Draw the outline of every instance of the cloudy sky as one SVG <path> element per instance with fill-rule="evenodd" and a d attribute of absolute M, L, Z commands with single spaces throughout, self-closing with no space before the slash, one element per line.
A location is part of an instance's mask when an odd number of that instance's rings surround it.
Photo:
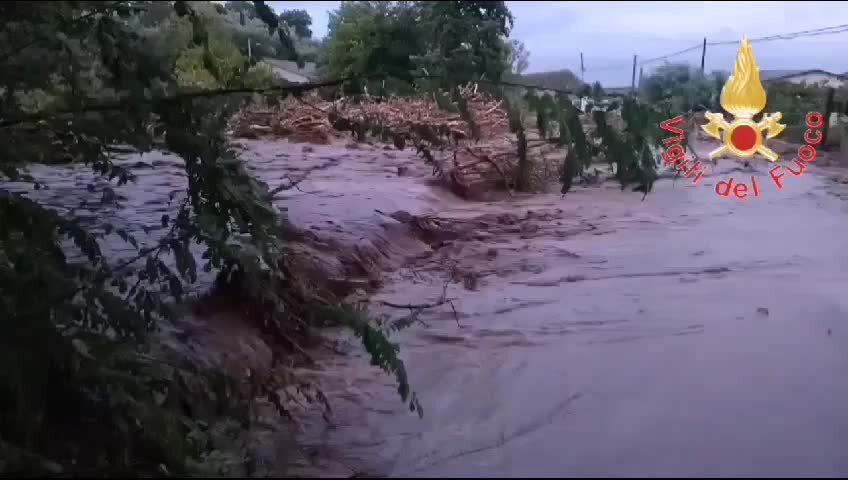
<path fill-rule="evenodd" d="M 754 38 L 842 25 L 848 30 L 848 2 L 631 2 L 508 2 L 516 20 L 512 37 L 523 41 L 531 54 L 529 72 L 569 68 L 578 73 L 580 53 L 584 54 L 587 81 L 599 80 L 606 86 L 625 86 L 630 84 L 633 56 L 638 55 L 638 61 L 647 60 L 701 44 L 705 36 L 708 42 L 739 41 L 744 34 Z M 837 34 L 758 43 L 754 43 L 754 52 L 761 69 L 821 69 L 839 73 L 848 72 L 848 31 Z M 313 18 L 313 29 L 318 37 L 326 33 L 328 12 L 336 8 L 340 1 L 290 2 L 269 2 L 277 10 L 299 8 L 307 10 Z M 731 69 L 739 45 L 707 46 L 706 70 Z M 674 57 L 668 61 L 685 61 L 700 65 L 700 48 Z M 643 65 L 646 72 L 663 62 L 653 62 Z"/>

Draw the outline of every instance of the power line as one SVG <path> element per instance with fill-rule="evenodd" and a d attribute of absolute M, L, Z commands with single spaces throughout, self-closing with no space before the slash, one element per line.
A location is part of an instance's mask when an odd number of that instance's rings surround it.
<path fill-rule="evenodd" d="M 639 63 L 640 66 L 644 66 L 646 64 L 655 62 L 661 60 L 693 51 L 698 50 L 702 48 L 702 44 L 698 44 L 669 54 L 663 55 L 658 57 L 650 58 Z"/>
<path fill-rule="evenodd" d="M 848 32 L 848 24 L 842 24 L 833 26 L 788 33 L 771 35 L 757 38 L 749 39 L 753 43 L 762 43 L 781 40 L 792 40 L 801 38 L 844 33 Z M 640 61 L 637 65 L 642 66 L 664 60 L 701 49 L 704 45 L 700 42 L 699 44 L 688 47 L 678 51 Z M 589 72 L 594 72 L 616 70 L 622 70 L 630 68 L 632 64 L 623 64 L 608 66 L 594 69 L 590 68 L 585 70 Z M 739 45 L 739 40 L 707 42 L 707 46 Z"/>
<path fill-rule="evenodd" d="M 753 43 L 759 43 L 778 40 L 791 40 L 804 37 L 834 34 L 842 33 L 848 31 L 848 24 L 843 24 L 835 26 L 808 30 L 784 34 L 780 34 L 757 38 L 751 39 L 749 40 Z M 726 41 L 722 42 L 708 42 L 707 46 L 730 45 L 738 44 L 739 41 Z"/>
<path fill-rule="evenodd" d="M 214 89 L 180 93 L 163 97 L 143 100 L 137 99 L 94 103 L 80 107 L 39 111 L 31 113 L 15 115 L 5 118 L 0 117 L 0 129 L 14 127 L 24 123 L 35 122 L 52 119 L 64 115 L 74 115 L 90 113 L 101 113 L 125 110 L 135 104 L 157 104 L 201 98 L 208 98 L 242 94 L 302 93 L 328 87 L 339 87 L 348 82 L 356 80 L 383 80 L 393 78 L 402 78 L 384 74 L 353 76 L 323 81 L 261 88 L 240 88 Z M 560 94 L 574 94 L 574 90 L 553 88 L 507 81 L 476 79 L 468 82 L 496 86 L 503 86 L 523 88 L 530 90 L 549 92 Z M 449 78 L 443 75 L 428 75 L 412 75 L 404 78 L 409 81 L 428 79 L 444 80 Z"/>

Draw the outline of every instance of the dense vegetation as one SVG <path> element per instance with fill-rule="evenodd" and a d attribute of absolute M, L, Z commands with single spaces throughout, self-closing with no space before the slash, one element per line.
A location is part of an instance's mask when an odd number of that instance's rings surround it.
<path fill-rule="evenodd" d="M 80 219 L 63 205 L 46 205 L 17 190 L 0 189 L 0 351 L 0 473 L 34 474 L 151 475 L 245 473 L 246 454 L 233 441 L 249 419 L 249 400 L 269 387 L 259 378 L 233 379 L 164 357 L 148 340 L 149 334 L 178 315 L 200 271 L 218 272 L 219 287 L 235 289 L 247 302 L 264 307 L 256 320 L 270 335 L 293 327 L 307 312 L 326 311 L 322 319 L 342 321 L 367 337 L 372 330 L 356 312 L 347 312 L 319 298 L 292 274 L 283 255 L 286 221 L 269 202 L 269 187 L 251 176 L 226 142 L 222 132 L 230 115 L 253 98 L 246 94 L 205 95 L 211 89 L 246 89 L 270 86 L 271 74 L 246 55 L 243 39 L 264 28 L 263 38 L 275 38 L 273 56 L 296 60 L 290 25 L 261 2 L 253 2 L 256 18 L 207 2 L 60 2 L 14 3 L 0 5 L 0 169 L 5 181 L 27 182 L 34 191 L 51 187 L 26 174 L 27 162 L 73 162 L 88 165 L 110 183 L 105 187 L 89 186 L 93 198 L 114 199 L 119 185 L 133 181 L 133 172 L 115 161 L 116 146 L 146 151 L 154 148 L 172 151 L 183 159 L 188 188 L 172 198 L 179 207 L 150 230 L 161 234 L 147 241 L 98 218 Z M 376 348 L 377 363 L 387 369 L 400 367 L 391 347 Z M 122 241 L 136 253 L 120 257 L 107 248 Z M 385 338 L 374 334 L 371 348 Z"/>
<path fill-rule="evenodd" d="M 388 75 L 407 79 L 416 74 L 449 77 L 457 82 L 478 79 L 499 80 L 514 62 L 517 68 L 527 62 L 525 52 L 514 50 L 520 47 L 507 41 L 514 20 L 503 2 L 448 2 L 430 1 L 408 2 L 366 2 L 342 2 L 340 8 L 330 15 L 326 51 L 322 64 L 325 74 L 332 78 L 346 78 L 369 75 Z"/>
<path fill-rule="evenodd" d="M 650 104 L 666 106 L 671 111 L 681 112 L 711 110 L 715 111 L 721 109 L 719 102 L 721 90 L 727 78 L 718 73 L 704 75 L 697 69 L 686 64 L 669 64 L 658 67 L 654 73 L 644 78 L 640 85 L 640 96 Z"/>
<path fill-rule="evenodd" d="M 493 82 L 527 68 L 528 54 L 521 44 L 508 39 L 513 19 L 503 2 L 344 2 L 334 14 L 321 51 L 311 36 L 311 20 L 302 10 L 275 12 L 263 2 L 51 2 L 27 4 L 13 2 L 0 5 L 0 170 L 3 181 L 37 190 L 48 187 L 26 172 L 30 162 L 85 163 L 111 183 L 103 188 L 91 186 L 93 197 L 115 198 L 119 186 L 133 180 L 133 172 L 115 159 L 116 151 L 164 149 L 182 157 L 188 188 L 174 197 L 176 214 L 163 216 L 151 239 L 140 239 L 101 219 L 84 219 L 19 191 L 0 186 L 0 410 L 0 474 L 191 475 L 249 474 L 247 456 L 233 438 L 249 424 L 251 400 L 260 394 L 274 399 L 274 384 L 267 378 L 229 378 L 162 356 L 149 334 L 181 315 L 200 271 L 217 274 L 217 289 L 233 293 L 252 310 L 251 318 L 272 338 L 289 347 L 316 325 L 340 324 L 354 329 L 376 364 L 397 377 L 400 395 L 415 412 L 422 414 L 395 347 L 363 311 L 347 307 L 318 286 L 306 284 L 285 256 L 290 225 L 269 200 L 270 187 L 252 176 L 222 135 L 230 116 L 253 101 L 274 101 L 287 94 L 257 60 L 268 57 L 302 62 L 309 47 L 331 77 L 381 75 L 394 77 L 399 92 L 439 88 L 454 92 L 459 81 Z M 647 193 L 654 178 L 657 112 L 633 98 L 623 103 L 624 133 L 607 128 L 607 111 L 595 111 L 596 132 L 588 135 L 572 102 L 562 94 L 532 104 L 541 138 L 569 151 L 563 167 L 563 193 L 597 155 L 616 165 L 618 179 Z M 528 169 L 525 105 L 506 90 L 492 88 L 508 105 L 511 129 L 517 137 L 522 169 Z M 124 241 L 134 253 L 119 258 L 105 247 Z M 458 95 L 454 105 L 468 122 L 474 122 Z M 413 81 L 418 76 L 438 78 L 436 84 Z"/>
<path fill-rule="evenodd" d="M 653 73 L 642 80 L 639 93 L 640 97 L 649 104 L 679 112 L 686 112 L 710 110 L 721 111 L 720 99 L 721 91 L 727 79 L 725 75 L 719 72 L 704 75 L 697 69 L 686 64 L 668 64 L 657 68 Z M 825 112 L 828 89 L 813 85 L 803 85 L 785 81 L 767 82 L 768 104 L 763 111 L 772 112 L 780 111 L 783 115 L 783 122 L 790 126 L 802 124 L 806 113 L 813 111 Z M 843 102 L 843 92 L 838 92 L 834 100 L 837 105 Z"/>
<path fill-rule="evenodd" d="M 573 91 L 577 91 L 583 84 L 571 70 L 563 70 L 525 74 L 521 75 L 516 81 L 526 85 L 537 86 L 535 87 Z"/>

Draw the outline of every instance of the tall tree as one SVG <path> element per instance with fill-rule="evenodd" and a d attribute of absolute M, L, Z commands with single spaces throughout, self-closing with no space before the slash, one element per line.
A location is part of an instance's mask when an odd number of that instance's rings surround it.
<path fill-rule="evenodd" d="M 454 81 L 465 81 L 475 78 L 498 79 L 510 70 L 510 51 L 507 42 L 513 19 L 504 2 L 469 2 L 447 1 L 391 2 L 345 1 L 330 17 L 324 66 L 331 76 L 378 74 L 406 75 L 416 69 L 422 69 L 430 74 L 449 77 Z"/>
<path fill-rule="evenodd" d="M 227 457 L 209 454 L 217 413 L 235 415 L 232 403 L 219 401 L 236 393 L 232 384 L 224 385 L 181 364 L 166 365 L 151 355 L 147 334 L 164 320 L 173 318 L 200 269 L 269 280 L 284 278 L 279 231 L 286 223 L 268 200 L 268 186 L 254 178 L 228 146 L 222 134 L 232 113 L 249 99 L 246 95 L 191 96 L 210 81 L 221 87 L 245 88 L 250 66 L 224 35 L 211 35 L 211 18 L 197 12 L 212 4 L 174 2 L 175 15 L 165 32 L 143 29 L 140 16 L 148 2 L 51 1 L 29 5 L 13 1 L 0 5 L 0 214 L 0 459 L 0 475 L 220 475 L 202 468 Z M 175 193 L 176 207 L 147 238 L 137 238 L 113 219 L 75 215 L 73 202 L 55 206 L 36 194 L 46 180 L 26 171 L 26 162 L 69 162 L 90 166 L 96 175 L 88 189 L 97 200 L 115 200 L 120 186 L 134 180 L 133 168 L 115 160 L 115 145 L 131 146 L 142 152 L 157 148 L 180 155 L 186 181 L 185 191 Z M 112 250 L 116 242 L 124 245 L 132 253 L 122 256 Z M 196 247 L 204 252 L 203 259 L 193 257 Z"/>
<path fill-rule="evenodd" d="M 257 18 L 258 16 L 256 8 L 253 1 L 227 1 L 224 5 L 225 10 L 239 13 L 243 14 L 246 18 Z"/>
<path fill-rule="evenodd" d="M 330 76 L 339 78 L 344 77 L 360 76 L 368 74 L 403 76 L 407 75 L 415 68 L 414 59 L 422 53 L 421 34 L 421 27 L 416 21 L 416 12 L 410 4 L 402 2 L 355 1 L 351 2 L 346 1 L 335 11 L 330 14 L 324 67 Z"/>
<path fill-rule="evenodd" d="M 512 28 L 514 19 L 504 1 L 423 1 L 418 3 L 421 24 L 428 39 L 428 46 L 425 63 L 428 70 L 461 80 L 484 77 L 489 80 L 499 80 L 509 69 L 509 60 L 508 47 L 505 42 Z"/>
<path fill-rule="evenodd" d="M 529 66 L 529 61 L 530 53 L 526 48 L 523 42 L 518 40 L 510 40 L 510 64 L 512 68 L 512 74 L 521 75 Z"/>
<path fill-rule="evenodd" d="M 297 37 L 302 38 L 311 38 L 313 33 L 309 27 L 312 25 L 312 18 L 305 10 L 297 9 L 283 11 L 279 16 L 280 21 L 284 23 L 292 29 Z"/>
<path fill-rule="evenodd" d="M 592 84 L 591 95 L 592 97 L 596 99 L 600 99 L 600 97 L 604 95 L 604 91 L 599 81 L 597 81 Z"/>

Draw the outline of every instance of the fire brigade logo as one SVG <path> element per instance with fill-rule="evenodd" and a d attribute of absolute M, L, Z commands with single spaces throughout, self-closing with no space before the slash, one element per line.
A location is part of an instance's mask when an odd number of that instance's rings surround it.
<path fill-rule="evenodd" d="M 723 145 L 709 154 L 714 163 L 721 156 L 728 153 L 740 158 L 749 158 L 759 154 L 772 162 L 778 161 L 778 154 L 764 145 L 764 134 L 766 139 L 776 138 L 786 127 L 780 123 L 782 113 L 765 114 L 758 123 L 752 118 L 766 107 L 766 93 L 760 79 L 759 70 L 754 57 L 750 41 L 744 37 L 732 73 L 722 89 L 720 100 L 721 106 L 734 117 L 731 122 L 727 122 L 722 113 L 706 112 L 705 117 L 710 123 L 700 126 L 709 136 L 723 141 Z"/>

